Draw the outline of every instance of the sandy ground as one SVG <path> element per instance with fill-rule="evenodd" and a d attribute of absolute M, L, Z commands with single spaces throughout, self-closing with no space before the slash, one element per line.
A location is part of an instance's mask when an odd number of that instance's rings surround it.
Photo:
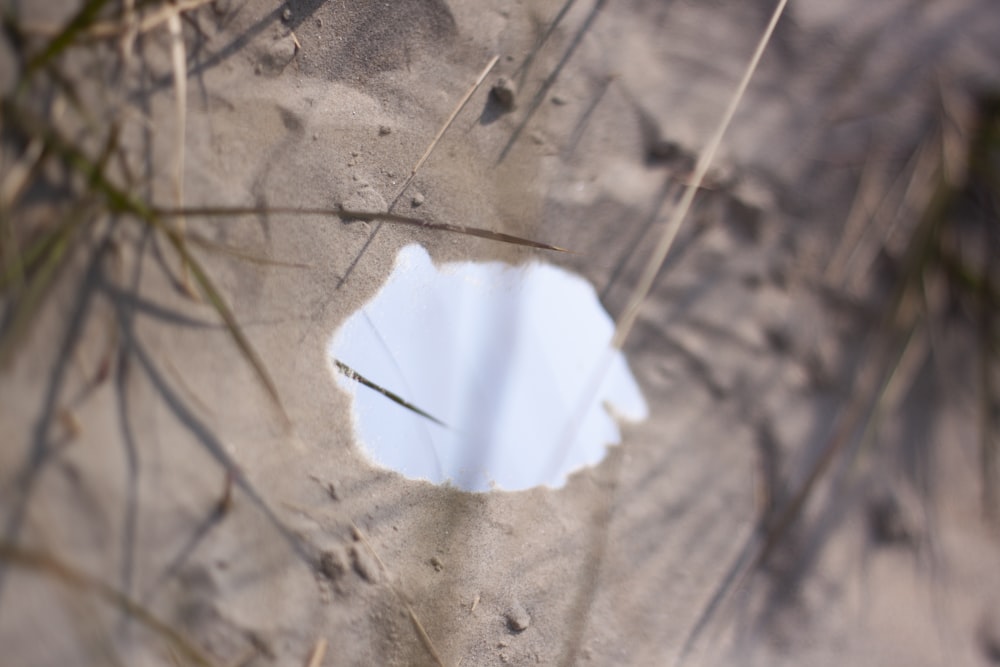
<path fill-rule="evenodd" d="M 327 642 L 322 665 L 515 664 L 988 665 L 1000 660 L 1000 550 L 997 531 L 981 519 L 972 327 L 943 325 L 935 352 L 916 353 L 883 416 L 841 456 L 780 549 L 716 608 L 710 604 L 730 574 L 744 572 L 760 515 L 800 481 L 845 418 L 891 281 L 882 241 L 844 229 L 861 183 L 890 193 L 946 110 L 961 121 L 969 96 L 1000 80 L 1000 12 L 991 1 L 791 3 L 693 210 L 625 348 L 652 411 L 598 467 L 578 473 L 564 489 L 469 495 L 371 467 L 353 441 L 348 398 L 336 388 L 324 351 L 332 332 L 386 280 L 398 248 L 417 240 L 438 260 L 490 258 L 517 263 L 539 255 L 585 275 L 617 318 L 697 156 L 716 124 L 772 9 L 764 2 L 685 3 L 654 0 L 509 3 L 473 0 L 218 2 L 191 12 L 183 27 L 188 59 L 184 184 L 187 205 L 386 209 L 456 103 L 495 54 L 501 58 L 392 209 L 430 221 L 487 228 L 570 248 L 573 254 L 542 253 L 452 233 L 325 217 L 275 214 L 186 221 L 190 230 L 288 267 L 196 250 L 272 375 L 290 424 L 286 425 L 214 312 L 176 289 L 177 263 L 163 239 L 112 217 L 77 252 L 0 386 L 0 494 L 5 544 L 42 551 L 129 596 L 220 665 L 305 665 L 319 640 Z M 0 647 L 9 665 L 190 664 L 175 645 L 96 593 L 9 563 L 0 578 Z M 135 57 L 119 72 L 113 43 L 79 55 L 86 100 L 122 123 L 122 141 L 153 202 L 172 204 L 171 165 L 178 137 L 167 31 L 160 28 L 139 38 Z M 872 538 L 871 517 L 884 507 L 909 537 L 884 543 Z M 517 83 L 516 107 L 505 111 L 488 93 L 501 76 Z M 229 466 L 238 480 L 228 512 L 218 512 Z M 36 18 L 56 22 L 66 9 L 51 2 Z M 902 237 L 919 216 L 912 206 L 899 214 Z"/>

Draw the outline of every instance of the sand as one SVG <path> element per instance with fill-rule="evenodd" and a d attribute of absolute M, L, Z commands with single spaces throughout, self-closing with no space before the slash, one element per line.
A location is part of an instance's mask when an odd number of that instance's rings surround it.
<path fill-rule="evenodd" d="M 546 259 L 586 276 L 616 318 L 770 16 L 770 3 L 401 1 L 384 3 L 218 1 L 188 13 L 184 201 L 189 206 L 321 207 L 392 211 L 438 223 L 479 227 L 566 247 L 571 253 L 539 251 L 438 230 L 291 213 L 187 219 L 188 230 L 279 265 L 194 249 L 274 380 L 282 410 L 270 399 L 211 306 L 178 290 L 179 266 L 164 238 L 110 217 L 81 242 L 12 363 L 0 377 L 0 494 L 5 546 L 42 552 L 135 601 L 217 665 L 305 665 L 323 640 L 322 665 L 668 665 L 992 664 L 1000 653 L 1000 545 L 995 528 L 981 517 L 973 326 L 951 322 L 910 362 L 867 444 L 847 447 L 778 551 L 712 608 L 729 573 L 744 574 L 758 519 L 800 482 L 841 421 L 873 356 L 866 357 L 892 282 L 892 255 L 920 216 L 909 206 L 886 242 L 845 229 L 859 190 L 872 210 L 943 117 L 963 128 L 971 94 L 998 84 L 1000 14 L 989 1 L 790 4 L 708 178 L 624 349 L 652 410 L 598 466 L 574 475 L 565 488 L 474 494 L 411 480 L 370 465 L 354 440 L 348 397 L 337 388 L 325 355 L 329 336 L 386 281 L 399 248 L 418 241 L 436 261 Z M 9 561 L 0 574 L 0 647 L 11 665 L 195 664 L 177 645 L 89 585 Z M 117 119 L 141 197 L 173 206 L 171 171 L 179 135 L 166 27 L 142 36 L 123 71 L 113 42 L 83 52 L 70 66 L 99 123 Z M 450 113 L 494 55 L 501 57 L 404 192 L 399 189 Z M 49 3 L 29 18 L 53 26 L 69 15 L 65 5 Z M 514 97 L 508 109 L 489 93 L 502 76 Z M 894 527 L 873 539 L 872 512 Z M 93 145 L 98 140 L 67 120 L 66 131 Z"/>

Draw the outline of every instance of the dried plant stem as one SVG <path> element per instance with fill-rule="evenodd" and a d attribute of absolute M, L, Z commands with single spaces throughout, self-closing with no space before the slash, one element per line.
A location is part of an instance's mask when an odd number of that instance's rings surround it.
<path fill-rule="evenodd" d="M 482 83 L 499 60 L 499 55 L 494 55 L 474 82 L 465 93 L 441 127 L 424 152 L 414 165 L 409 176 L 400 189 L 389 209 L 391 211 L 394 205 L 406 190 L 423 164 L 433 151 L 445 133 Z"/>
<path fill-rule="evenodd" d="M 447 130 L 492 69 L 500 57 L 495 54 L 460 100 L 412 169 L 410 174 L 388 207 L 390 213 L 411 184 L 420 168 L 433 151 Z M 374 227 L 363 245 L 346 270 L 342 278 L 338 281 L 337 290 L 345 283 L 381 229 L 384 218 Z"/>
<path fill-rule="evenodd" d="M 327 640 L 321 637 L 317 640 L 315 645 L 311 652 L 309 657 L 306 663 L 306 667 L 320 667 L 324 659 L 327 647 Z"/>
<path fill-rule="evenodd" d="M 349 366 L 339 360 L 334 359 L 334 363 L 339 372 L 340 372 L 348 378 L 357 382 L 378 392 L 399 405 L 445 428 L 449 428 L 444 422 L 405 400 L 394 392 L 384 388 L 365 377 Z"/>
<path fill-rule="evenodd" d="M 403 605 L 423 646 L 439 667 L 445 667 L 445 663 L 440 656 L 426 630 L 409 603 L 399 590 L 389 582 L 388 586 Z M 351 522 L 352 533 L 357 540 L 361 542 L 377 561 L 388 582 L 388 569 L 374 548 L 356 524 Z"/>
<path fill-rule="evenodd" d="M 779 0 L 770 20 L 715 132 L 699 159 L 692 177 L 686 186 L 679 204 L 673 213 L 629 300 L 617 325 L 612 341 L 612 346 L 620 350 L 634 325 L 640 309 L 651 290 L 655 279 L 691 207 L 695 195 L 705 177 L 725 133 L 728 128 L 788 1 Z"/>

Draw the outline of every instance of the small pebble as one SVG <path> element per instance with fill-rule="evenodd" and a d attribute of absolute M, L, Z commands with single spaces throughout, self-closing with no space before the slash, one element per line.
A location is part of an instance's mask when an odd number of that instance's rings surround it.
<path fill-rule="evenodd" d="M 978 632 L 978 639 L 983 656 L 989 662 L 993 664 L 1000 664 L 1000 604 L 994 604 L 991 608 L 987 609 L 980 621 Z"/>
<path fill-rule="evenodd" d="M 389 135 L 392 131 L 391 127 L 387 125 L 380 125 L 379 130 L 379 135 L 384 136 Z"/>
<path fill-rule="evenodd" d="M 435 556 L 430 559 L 430 563 L 436 572 L 442 571 L 443 567 L 443 562 L 437 557 Z"/>
<path fill-rule="evenodd" d="M 491 89 L 491 93 L 494 100 L 500 107 L 506 111 L 510 111 L 514 109 L 516 102 L 516 84 L 505 77 L 501 77 Z"/>
<path fill-rule="evenodd" d="M 411 205 L 415 208 L 421 206 L 425 201 L 425 196 L 421 193 L 415 193 L 411 200 Z"/>
<path fill-rule="evenodd" d="M 352 566 L 355 571 L 361 578 L 370 583 L 377 583 L 380 579 L 378 565 L 368 551 L 362 545 L 356 544 L 350 547 L 350 555 Z"/>
<path fill-rule="evenodd" d="M 320 573 L 332 581 L 336 581 L 341 578 L 346 571 L 346 564 L 345 559 L 342 553 L 339 549 L 326 550 L 321 554 L 319 566 Z"/>
<path fill-rule="evenodd" d="M 567 104 L 567 100 L 559 95 L 554 95 L 550 98 L 552 103 L 558 106 L 562 106 Z"/>
<path fill-rule="evenodd" d="M 519 601 L 515 600 L 504 614 L 508 628 L 516 633 L 520 633 L 529 627 L 531 620 L 530 616 Z"/>
<path fill-rule="evenodd" d="M 287 22 L 291 19 L 292 15 L 292 13 L 291 9 L 286 7 L 283 11 L 282 13 L 282 17 L 285 22 Z"/>

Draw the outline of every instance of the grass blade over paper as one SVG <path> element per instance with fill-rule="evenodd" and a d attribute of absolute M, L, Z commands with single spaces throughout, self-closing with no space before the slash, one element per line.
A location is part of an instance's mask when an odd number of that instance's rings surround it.
<path fill-rule="evenodd" d="M 380 386 L 376 383 L 370 380 L 339 360 L 334 360 L 337 369 L 347 377 L 360 383 L 380 393 L 401 406 L 448 429 L 448 425 L 436 418 L 425 411 L 415 406 L 393 392 Z"/>

